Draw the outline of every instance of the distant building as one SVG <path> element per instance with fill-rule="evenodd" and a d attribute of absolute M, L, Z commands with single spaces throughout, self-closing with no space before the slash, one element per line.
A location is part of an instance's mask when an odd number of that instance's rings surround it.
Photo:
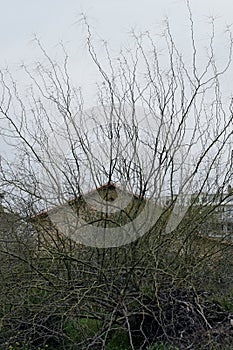
<path fill-rule="evenodd" d="M 177 203 L 178 205 L 196 208 L 200 207 L 200 211 L 206 209 L 205 211 L 210 213 L 204 225 L 204 232 L 211 236 L 218 237 L 220 238 L 226 236 L 226 238 L 233 240 L 233 188 L 229 185 L 226 191 L 220 191 L 216 193 L 209 193 L 205 192 L 189 194 L 188 195 L 184 194 L 180 195 L 175 194 L 171 197 L 172 196 L 162 196 L 160 201 L 163 206 L 168 206 Z"/>

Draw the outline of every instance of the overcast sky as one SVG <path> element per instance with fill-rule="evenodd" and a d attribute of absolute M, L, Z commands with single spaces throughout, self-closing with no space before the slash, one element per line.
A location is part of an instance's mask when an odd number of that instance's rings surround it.
<path fill-rule="evenodd" d="M 87 14 L 91 23 L 99 34 L 114 45 L 122 41 L 128 32 L 132 27 L 142 30 L 154 28 L 166 15 L 170 17 L 173 22 L 177 23 L 177 27 L 182 27 L 182 19 L 187 12 L 184 5 L 184 0 L 83 0 L 42 0 L 38 1 L 34 0 L 0 0 L 1 8 L 0 35 L 0 43 L 1 51 L 0 64 L 18 63 L 21 59 L 25 59 L 33 56 L 31 39 L 35 33 L 49 46 L 56 45 L 60 40 L 69 41 L 78 48 L 78 44 L 77 40 L 79 36 L 80 28 L 77 24 L 79 18 L 79 14 L 83 12 Z M 218 23 L 224 26 L 224 22 L 230 24 L 232 20 L 233 6 L 232 0 L 192 0 L 190 1 L 197 23 L 206 20 L 208 16 L 213 15 L 219 18 Z"/>
<path fill-rule="evenodd" d="M 86 14 L 94 32 L 97 38 L 104 38 L 117 53 L 121 45 L 127 45 L 129 31 L 133 28 L 139 31 L 149 30 L 154 34 L 160 33 L 163 19 L 167 16 L 171 23 L 173 32 L 183 47 L 187 46 L 185 35 L 188 30 L 188 12 L 184 0 L 73 0 L 9 0 L 5 1 L 0 0 L 1 8 L 0 35 L 0 46 L 1 50 L 0 61 L 0 69 L 7 66 L 14 74 L 23 60 L 28 64 L 40 58 L 32 40 L 35 34 L 39 37 L 44 46 L 52 57 L 58 52 L 58 43 L 62 41 L 66 46 L 71 56 L 72 67 L 71 72 L 76 84 L 89 91 L 90 86 L 95 84 L 96 68 L 88 62 L 86 51 L 84 27 L 80 24 L 80 16 L 82 12 Z M 227 24 L 231 24 L 233 11 L 233 0 L 190 0 L 192 10 L 195 23 L 195 31 L 198 40 L 205 46 L 209 35 L 207 22 L 210 16 L 214 16 L 216 20 L 217 38 L 217 55 L 226 55 L 223 49 L 224 45 L 222 41 L 224 31 Z M 91 107 L 92 96 L 87 106 Z"/>
<path fill-rule="evenodd" d="M 112 47 L 117 49 L 126 42 L 128 32 L 133 28 L 140 30 L 160 31 L 161 22 L 167 15 L 170 19 L 174 30 L 181 39 L 185 30 L 184 20 L 188 18 L 184 0 L 71 0 L 10 0 L 6 1 L 0 0 L 1 8 L 0 35 L 0 46 L 1 50 L 0 61 L 0 68 L 7 66 L 14 70 L 23 61 L 30 62 L 37 58 L 32 39 L 35 33 L 41 39 L 45 47 L 51 52 L 56 51 L 57 44 L 62 40 L 78 56 L 79 62 L 75 68 L 77 72 L 80 68 L 81 82 L 86 81 L 85 70 L 85 37 L 79 22 L 81 12 L 87 14 L 89 22 L 99 35 L 110 43 Z M 190 0 L 193 13 L 199 34 L 206 30 L 205 24 L 208 20 L 209 15 L 217 17 L 217 25 L 223 32 L 225 24 L 231 24 L 233 9 L 233 0 Z"/>
<path fill-rule="evenodd" d="M 188 12 L 184 0 L 56 0 L 0 0 L 1 7 L 0 34 L 0 46 L 1 50 L 0 61 L 0 68 L 7 66 L 14 72 L 22 61 L 31 62 L 39 57 L 32 40 L 34 35 L 37 35 L 50 54 L 56 53 L 59 41 L 63 41 L 68 48 L 74 55 L 72 75 L 79 77 L 78 85 L 94 84 L 95 77 L 93 71 L 88 66 L 85 43 L 85 33 L 79 21 L 81 12 L 86 14 L 94 32 L 107 41 L 113 49 L 119 50 L 120 46 L 125 44 L 129 31 L 133 28 L 139 31 L 149 30 L 153 33 L 160 33 L 162 20 L 167 16 L 171 22 L 173 31 L 182 44 L 186 46 L 185 36 L 187 25 Z M 213 15 L 216 19 L 216 27 L 219 37 L 218 55 L 224 54 L 221 36 L 224 32 L 226 25 L 231 25 L 233 21 L 233 0 L 190 0 L 192 10 L 195 23 L 195 28 L 199 41 L 207 35 L 208 19 Z M 91 106 L 92 99 L 88 105 Z"/>
<path fill-rule="evenodd" d="M 73 0 L 9 0 L 5 1 L 0 0 L 1 8 L 0 35 L 0 46 L 1 50 L 0 61 L 0 69 L 7 66 L 12 72 L 16 71 L 22 60 L 28 64 L 40 58 L 33 42 L 34 35 L 38 36 L 46 49 L 52 57 L 57 53 L 59 41 L 65 43 L 73 63 L 71 74 L 76 84 L 88 89 L 95 81 L 96 68 L 88 63 L 86 51 L 84 27 L 80 25 L 80 13 L 85 13 L 97 37 L 105 39 L 117 53 L 122 45 L 126 45 L 129 38 L 128 33 L 133 28 L 139 31 L 150 30 L 153 34 L 160 33 L 163 19 L 167 16 L 171 22 L 172 30 L 176 37 L 176 42 L 180 40 L 181 45 L 188 46 L 184 35 L 188 30 L 188 12 L 184 0 Z M 217 18 L 216 27 L 219 32 L 217 38 L 217 47 L 218 55 L 226 55 L 223 49 L 224 43 L 221 42 L 226 25 L 232 23 L 233 5 L 232 0 L 189 0 L 195 21 L 195 30 L 199 41 L 205 46 L 208 39 L 208 20 L 211 15 Z"/>

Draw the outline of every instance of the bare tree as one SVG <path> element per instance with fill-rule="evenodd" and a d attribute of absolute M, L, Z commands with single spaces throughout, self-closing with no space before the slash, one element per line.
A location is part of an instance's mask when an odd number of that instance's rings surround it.
<path fill-rule="evenodd" d="M 196 44 L 193 19 L 189 9 L 191 53 L 187 64 L 178 48 L 167 20 L 160 43 L 156 42 L 150 33 L 131 33 L 132 49 L 123 51 L 115 58 L 111 56 L 108 44 L 103 44 L 107 63 L 102 63 L 98 57 L 91 29 L 85 17 L 83 22 L 87 31 L 87 48 L 93 62 L 100 74 L 100 81 L 97 85 L 97 107 L 86 110 L 81 91 L 73 86 L 69 72 L 69 56 L 63 46 L 64 61 L 61 65 L 49 56 L 39 40 L 34 38 L 44 58 L 32 68 L 22 65 L 23 72 L 30 83 L 25 95 L 9 71 L 1 71 L 1 97 L 0 112 L 4 125 L 1 131 L 5 138 L 18 151 L 14 161 L 1 160 L 1 183 L 8 195 L 8 200 L 20 214 L 35 219 L 44 230 L 30 228 L 35 237 L 39 231 L 43 250 L 34 250 L 34 257 L 17 257 L 23 264 L 16 267 L 23 277 L 19 284 L 26 292 L 12 308 L 17 317 L 13 320 L 11 310 L 6 310 L 8 290 L 5 286 L 5 308 L 1 315 L 5 339 L 10 326 L 19 332 L 22 342 L 31 338 L 31 347 L 39 345 L 62 346 L 69 344 L 70 348 L 91 349 L 95 347 L 105 349 L 114 330 L 120 334 L 126 330 L 130 349 L 143 348 L 158 340 L 187 347 L 198 343 L 198 332 L 202 334 L 204 344 L 212 328 L 210 312 L 203 309 L 198 292 L 207 272 L 212 285 L 226 273 L 224 269 L 216 276 L 213 267 L 216 261 L 228 261 L 226 252 L 233 252 L 231 243 L 224 244 L 230 233 L 224 234 L 217 240 L 209 240 L 210 232 L 204 232 L 203 228 L 216 210 L 233 194 L 225 189 L 232 181 L 232 99 L 222 95 L 221 86 L 232 62 L 232 35 L 228 28 L 225 34 L 229 40 L 224 61 L 219 67 L 214 50 L 214 22 L 211 23 L 211 32 L 205 64 L 198 65 L 198 52 Z M 64 218 L 58 210 L 56 220 L 46 211 L 51 208 L 69 208 L 69 203 L 83 200 L 85 213 L 90 216 L 87 226 L 99 233 L 103 227 L 93 223 L 99 219 L 96 208 L 86 195 L 93 187 L 97 191 L 105 183 L 107 190 L 113 184 L 116 197 L 123 193 L 130 198 L 126 206 L 106 200 L 104 211 L 105 234 L 124 232 L 124 225 L 131 223 L 128 241 L 124 235 L 126 245 L 116 244 L 80 244 L 80 229 L 75 231 L 76 238 L 64 235 L 57 217 Z M 2 247 L 1 254 L 12 256 L 11 250 Z M 138 214 L 143 218 L 140 226 L 137 220 Z M 23 315 L 23 307 L 28 308 L 27 315 Z M 178 324 L 182 318 L 184 322 L 179 330 Z M 199 327 L 193 329 L 191 319 Z M 187 309 L 191 313 L 184 319 Z M 159 43 L 164 51 L 161 55 Z M 44 213 L 37 215 L 44 208 Z"/>

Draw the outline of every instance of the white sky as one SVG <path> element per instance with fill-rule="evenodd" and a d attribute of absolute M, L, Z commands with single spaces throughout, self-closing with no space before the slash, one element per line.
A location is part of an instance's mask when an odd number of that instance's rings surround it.
<path fill-rule="evenodd" d="M 187 11 L 184 0 L 79 0 L 42 0 L 38 1 L 34 0 L 0 0 L 1 21 L 0 22 L 0 46 L 1 50 L 0 61 L 0 68 L 7 66 L 16 68 L 22 60 L 31 62 L 36 58 L 36 54 L 32 40 L 34 34 L 38 35 L 46 48 L 52 52 L 56 50 L 56 46 L 61 40 L 66 43 L 74 52 L 79 54 L 79 59 L 83 60 L 80 71 L 82 72 L 85 67 L 85 38 L 81 26 L 77 23 L 80 17 L 80 13 L 83 12 L 87 15 L 91 24 L 99 35 L 110 43 L 113 48 L 117 48 L 122 44 L 126 42 L 127 34 L 132 27 L 138 30 L 150 30 L 154 32 L 161 30 L 161 22 L 167 15 L 171 20 L 175 30 L 181 39 L 185 29 L 185 19 L 187 22 Z M 199 34 L 207 30 L 203 23 L 207 22 L 208 16 L 214 15 L 218 18 L 217 25 L 224 30 L 225 24 L 232 24 L 233 4 L 232 0 L 190 0 L 191 5 Z"/>
<path fill-rule="evenodd" d="M 90 68 L 90 64 L 87 59 L 85 43 L 85 33 L 79 22 L 81 12 L 87 14 L 89 22 L 96 33 L 102 38 L 108 41 L 111 47 L 117 51 L 121 45 L 125 45 L 128 41 L 127 34 L 133 28 L 140 31 L 149 30 L 153 33 L 160 33 L 162 21 L 167 15 L 171 22 L 173 31 L 180 42 L 185 46 L 184 36 L 188 29 L 187 24 L 188 13 L 184 0 L 75 0 L 0 0 L 1 19 L 0 24 L 0 46 L 1 50 L 0 61 L 0 68 L 8 66 L 11 71 L 15 72 L 22 61 L 29 63 L 39 58 L 38 53 L 32 41 L 34 33 L 40 38 L 44 46 L 52 56 L 56 53 L 59 41 L 63 41 L 73 55 L 72 75 L 79 86 L 83 86 L 88 90 L 88 86 L 95 85 L 96 67 Z M 190 0 L 193 13 L 198 40 L 202 41 L 202 37 L 208 37 L 208 16 L 213 16 L 217 17 L 216 25 L 221 38 L 226 25 L 233 23 L 233 0 Z M 220 38 L 218 54 L 221 55 L 222 50 Z M 91 106 L 92 99 L 88 104 Z"/>
<path fill-rule="evenodd" d="M 94 31 L 102 38 L 108 41 L 112 48 L 118 51 L 120 46 L 128 42 L 127 34 L 133 28 L 139 31 L 149 30 L 153 33 L 160 33 L 162 21 L 167 15 L 171 22 L 173 32 L 185 48 L 185 35 L 188 29 L 187 24 L 188 13 L 184 0 L 54 0 L 0 0 L 1 19 L 0 24 L 0 69 L 7 66 L 14 74 L 22 61 L 29 63 L 38 58 L 38 53 L 32 41 L 34 34 L 38 36 L 47 50 L 52 55 L 56 54 L 58 42 L 63 41 L 73 55 L 73 63 L 72 72 L 78 85 L 83 86 L 88 90 L 87 85 L 95 85 L 95 68 L 91 68 L 87 59 L 85 43 L 85 33 L 79 22 L 81 12 L 85 13 Z M 224 32 L 225 26 L 233 23 L 233 0 L 190 0 L 195 23 L 195 29 L 199 41 L 205 45 L 204 38 L 208 38 L 208 18 L 212 16 L 216 17 L 216 28 L 220 39 L 217 46 L 219 55 L 224 55 L 222 48 L 221 36 Z M 4 148 L 0 134 L 0 155 Z M 233 80 L 229 76 L 230 84 Z M 91 98 L 89 103 L 91 107 Z"/>
<path fill-rule="evenodd" d="M 19 63 L 21 59 L 33 58 L 33 53 L 31 40 L 34 34 L 37 34 L 48 47 L 54 46 L 61 40 L 71 42 L 72 46 L 78 49 L 80 44 L 79 40 L 81 29 L 77 24 L 80 12 L 87 13 L 91 23 L 99 34 L 114 45 L 124 40 L 129 30 L 134 27 L 140 30 L 154 29 L 166 15 L 169 16 L 175 25 L 182 30 L 182 26 L 184 15 L 187 19 L 187 11 L 184 5 L 184 0 L 82 0 L 42 0 L 38 1 L 34 0 L 0 0 L 1 19 L 0 24 L 0 45 L 1 49 L 0 66 L 11 63 Z M 232 0 L 190 0 L 191 5 L 197 24 L 206 20 L 208 16 L 213 15 L 219 18 L 218 23 L 223 27 L 226 23 L 230 24 L 232 22 L 233 6 Z"/>

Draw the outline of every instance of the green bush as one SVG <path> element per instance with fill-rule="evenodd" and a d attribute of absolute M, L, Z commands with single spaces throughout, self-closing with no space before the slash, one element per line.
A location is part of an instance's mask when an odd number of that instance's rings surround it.
<path fill-rule="evenodd" d="M 178 348 L 170 345 L 165 345 L 161 343 L 160 343 L 147 347 L 147 349 L 145 350 L 179 350 Z"/>
<path fill-rule="evenodd" d="M 130 346 L 129 339 L 127 332 L 121 331 L 116 331 L 111 334 L 109 341 L 108 341 L 105 349 L 108 350 L 127 350 L 131 348 Z"/>

